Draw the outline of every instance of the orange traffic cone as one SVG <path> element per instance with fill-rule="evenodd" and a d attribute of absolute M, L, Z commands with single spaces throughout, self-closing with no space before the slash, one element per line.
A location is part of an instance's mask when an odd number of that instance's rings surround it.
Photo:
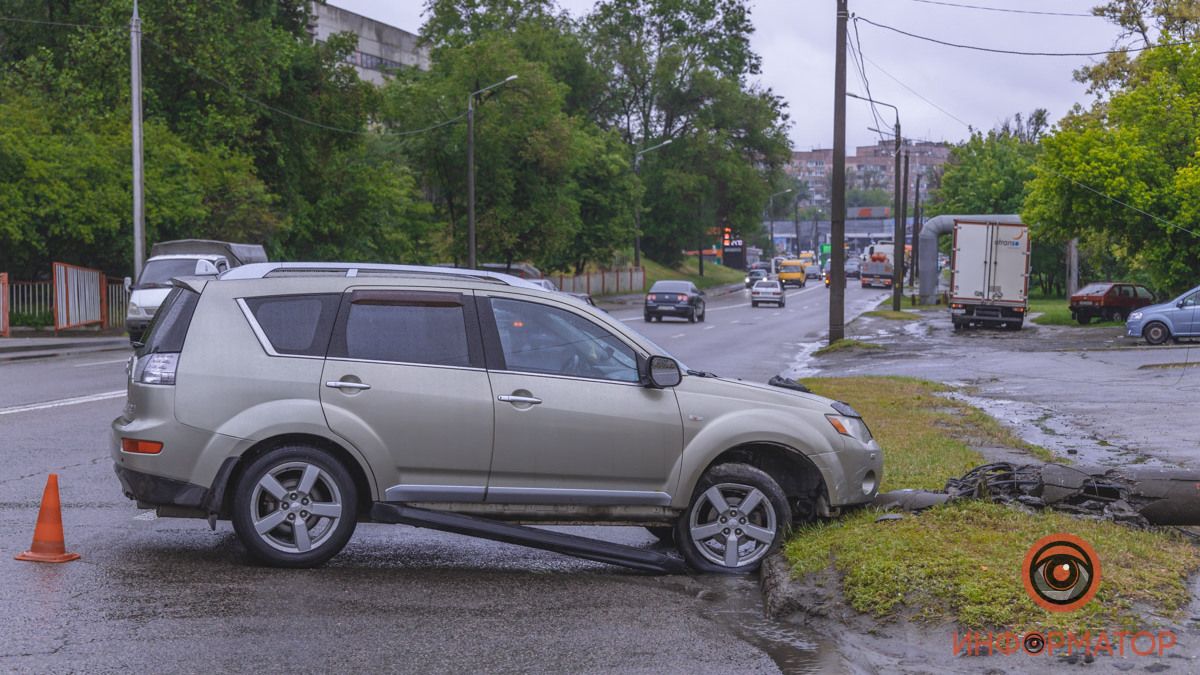
<path fill-rule="evenodd" d="M 31 549 L 16 556 L 17 560 L 40 562 L 61 563 L 81 558 L 79 554 L 67 552 L 65 548 L 57 475 L 50 473 L 45 487 Z"/>

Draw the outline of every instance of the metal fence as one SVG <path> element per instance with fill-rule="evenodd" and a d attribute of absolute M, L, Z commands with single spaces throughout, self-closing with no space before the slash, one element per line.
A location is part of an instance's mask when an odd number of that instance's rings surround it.
<path fill-rule="evenodd" d="M 0 273 L 0 337 L 9 337 L 9 315 L 8 306 L 9 302 L 8 275 L 5 273 Z"/>
<path fill-rule="evenodd" d="M 107 320 L 106 325 L 110 327 L 118 327 L 124 325 L 127 313 L 129 294 L 125 287 L 123 282 L 116 282 L 108 281 L 107 286 Z"/>
<path fill-rule="evenodd" d="M 56 262 L 53 264 L 54 302 L 54 325 L 56 330 L 73 328 L 96 324 L 105 325 L 107 316 L 106 307 L 106 279 L 104 274 L 98 270 Z"/>
<path fill-rule="evenodd" d="M 59 324 L 60 311 L 73 311 L 73 316 L 82 318 L 78 307 L 79 302 L 89 303 L 94 309 L 86 323 L 91 324 L 99 323 L 103 326 L 123 326 L 127 312 L 129 295 L 122 282 L 111 281 L 97 271 L 75 268 L 94 273 L 83 277 L 89 277 L 93 286 L 76 295 L 64 310 L 55 306 L 55 281 L 11 281 L 6 273 L 0 275 L 0 336 L 10 327 L 11 316 L 19 316 L 22 323 L 31 324 L 36 328 Z M 68 301 L 68 294 L 63 292 L 64 303 Z M 68 307 L 73 304 L 77 307 L 73 310 Z"/>
<path fill-rule="evenodd" d="M 8 286 L 8 295 L 9 301 L 8 310 L 10 314 L 33 315 L 42 314 L 53 315 L 53 286 L 51 281 L 9 281 Z"/>
<path fill-rule="evenodd" d="M 601 271 L 575 276 L 557 275 L 549 277 L 564 292 L 586 293 L 592 295 L 608 295 L 626 293 L 640 293 L 645 287 L 645 268 L 631 268 Z"/>

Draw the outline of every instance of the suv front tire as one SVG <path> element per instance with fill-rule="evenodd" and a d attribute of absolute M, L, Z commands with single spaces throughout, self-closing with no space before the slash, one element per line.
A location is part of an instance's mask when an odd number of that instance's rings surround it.
<path fill-rule="evenodd" d="M 730 463 L 718 465 L 709 469 L 698 483 L 689 506 L 676 524 L 675 539 L 681 553 L 690 566 L 702 572 L 737 574 L 747 573 L 758 569 L 763 559 L 779 549 L 791 526 L 792 513 L 785 494 L 776 481 L 766 472 L 747 464 Z"/>
<path fill-rule="evenodd" d="M 240 476 L 235 486 L 232 523 L 237 534 L 252 556 L 261 562 L 276 567 L 303 568 L 319 566 L 342 550 L 356 527 L 358 497 L 357 488 L 351 476 L 342 463 L 323 450 L 305 445 L 287 445 L 273 449 L 252 462 Z"/>

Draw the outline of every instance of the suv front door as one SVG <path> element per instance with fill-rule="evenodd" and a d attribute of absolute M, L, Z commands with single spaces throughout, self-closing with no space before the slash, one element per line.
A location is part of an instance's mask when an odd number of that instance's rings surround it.
<path fill-rule="evenodd" d="M 493 424 L 493 408 L 473 297 L 455 292 L 360 288 L 347 291 L 337 318 L 323 372 L 321 391 L 322 406 L 331 429 L 358 447 L 365 456 L 391 458 L 391 467 L 373 467 L 386 501 L 483 501 L 491 456 Z"/>
<path fill-rule="evenodd" d="M 674 391 L 646 388 L 639 383 L 636 350 L 598 323 L 561 305 L 497 296 L 479 304 L 495 407 L 495 440 L 486 501 L 500 503 L 668 505 L 677 477 L 671 472 L 682 449 L 682 420 Z"/>

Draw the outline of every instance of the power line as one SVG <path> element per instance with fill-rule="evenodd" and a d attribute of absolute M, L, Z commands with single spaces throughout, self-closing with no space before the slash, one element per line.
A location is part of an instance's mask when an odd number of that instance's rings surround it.
<path fill-rule="evenodd" d="M 862 21 L 873 26 L 913 38 L 945 46 L 984 52 L 1010 55 L 1031 56 L 1066 57 L 1090 57 L 1114 54 L 1133 53 L 1167 47 L 1195 45 L 1198 41 L 1182 41 L 1116 49 L 1112 49 L 1089 52 L 1039 52 L 999 49 L 951 42 L 913 33 L 888 25 L 875 22 L 861 16 L 854 16 L 854 22 Z"/>
<path fill-rule="evenodd" d="M 850 43 L 849 38 L 849 31 L 847 31 L 847 43 L 850 48 L 851 55 L 854 56 L 857 49 L 857 55 L 855 58 L 855 62 L 860 72 L 860 76 L 864 85 L 869 100 L 869 104 L 877 129 L 884 127 L 872 93 L 870 87 L 869 79 L 866 72 L 864 61 L 866 57 L 862 50 L 860 37 L 855 26 L 855 39 L 854 43 Z M 885 140 L 883 136 L 882 132 L 878 132 L 881 141 Z"/>
<path fill-rule="evenodd" d="M 1073 178 L 1044 165 L 1039 165 L 1038 169 L 1043 169 L 1056 176 L 1112 202 L 1150 218 L 1170 228 L 1182 231 L 1200 239 L 1200 233 L 1177 224 L 1113 197 Z M 975 130 L 972 126 L 919 93 L 869 59 L 868 62 L 911 93 L 932 106 L 950 118 L 963 125 L 969 131 Z"/>
<path fill-rule="evenodd" d="M 938 0 L 912 0 L 910 1 L 926 4 L 998 12 L 1020 14 L 1052 16 L 1087 17 L 1095 18 L 1098 16 L 1090 13 L 1061 12 L 1029 10 L 984 6 L 968 4 L 949 2 Z"/>
<path fill-rule="evenodd" d="M 971 125 L 947 110 L 935 102 L 924 96 L 893 75 L 878 64 L 864 55 L 863 58 L 878 70 L 915 96 L 952 119 L 960 123 L 969 130 L 973 129 Z"/>

